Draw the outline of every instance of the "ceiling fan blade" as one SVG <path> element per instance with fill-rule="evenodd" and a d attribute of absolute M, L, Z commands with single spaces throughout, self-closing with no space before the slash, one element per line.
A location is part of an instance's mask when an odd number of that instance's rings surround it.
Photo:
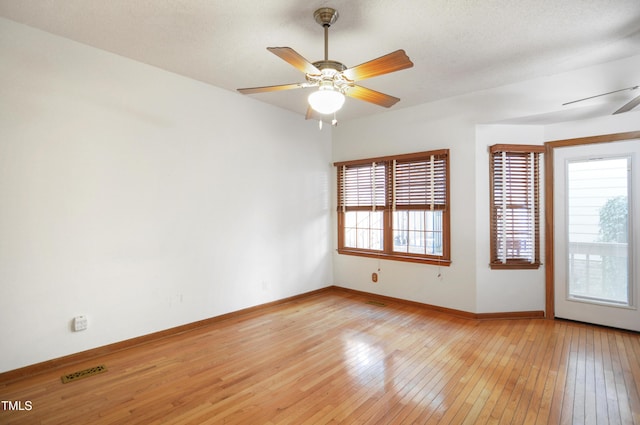
<path fill-rule="evenodd" d="M 386 55 L 343 71 L 343 75 L 348 79 L 352 81 L 357 81 L 393 72 L 412 67 L 414 65 L 406 54 L 404 50 L 398 50 Z"/>
<path fill-rule="evenodd" d="M 612 114 L 615 114 L 623 113 L 633 109 L 640 104 L 640 94 L 619 109 Z"/>
<path fill-rule="evenodd" d="M 633 87 L 629 87 L 621 89 L 595 95 L 568 102 L 562 104 L 562 106 L 564 106 L 596 98 L 624 91 L 631 90 L 635 90 L 639 88 L 640 86 L 631 86 Z"/>
<path fill-rule="evenodd" d="M 288 90 L 292 89 L 305 88 L 311 86 L 307 83 L 295 83 L 291 84 L 268 86 L 248 88 L 243 88 L 237 89 L 240 93 L 245 94 L 250 94 L 268 92 Z"/>
<path fill-rule="evenodd" d="M 399 98 L 395 97 L 370 89 L 361 86 L 355 85 L 349 88 L 345 93 L 347 96 L 379 105 L 388 108 L 392 106 L 400 100 Z"/>
<path fill-rule="evenodd" d="M 321 72 L 319 69 L 291 48 L 287 47 L 267 47 L 267 51 L 268 50 L 287 62 L 302 72 L 306 74 L 320 74 Z"/>
<path fill-rule="evenodd" d="M 305 116 L 305 120 L 311 119 L 315 119 L 316 118 L 315 116 L 316 112 L 310 107 L 312 106 L 308 106 L 307 109 Z"/>

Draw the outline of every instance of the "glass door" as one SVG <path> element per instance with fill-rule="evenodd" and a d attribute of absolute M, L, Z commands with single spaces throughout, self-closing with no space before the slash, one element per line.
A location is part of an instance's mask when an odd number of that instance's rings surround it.
<path fill-rule="evenodd" d="M 639 155 L 640 141 L 630 141 L 556 148 L 554 158 L 555 286 L 555 312 L 558 317 L 640 331 L 640 314 L 638 308 L 638 256 L 634 254 L 637 240 L 632 229 L 639 229 L 637 200 L 639 187 L 636 161 Z"/>

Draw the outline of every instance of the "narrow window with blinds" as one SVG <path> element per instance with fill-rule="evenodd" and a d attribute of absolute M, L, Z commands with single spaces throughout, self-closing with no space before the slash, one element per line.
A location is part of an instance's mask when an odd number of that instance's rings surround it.
<path fill-rule="evenodd" d="M 540 156 L 544 151 L 544 146 L 526 145 L 501 145 L 490 146 L 490 204 L 491 208 L 490 227 L 491 242 L 490 250 L 491 254 L 490 267 L 494 269 L 515 269 L 538 268 L 540 264 L 540 165 Z"/>
<path fill-rule="evenodd" d="M 449 230 L 448 150 L 435 151 L 337 163 L 338 181 L 338 251 L 343 254 L 370 256 L 374 257 L 448 265 L 450 261 Z"/>

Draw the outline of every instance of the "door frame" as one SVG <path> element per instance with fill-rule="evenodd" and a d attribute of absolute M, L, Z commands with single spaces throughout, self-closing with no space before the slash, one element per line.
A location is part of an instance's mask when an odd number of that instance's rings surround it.
<path fill-rule="evenodd" d="M 554 196 L 554 148 L 612 142 L 636 139 L 640 139 L 640 131 L 628 132 L 586 137 L 545 142 L 544 166 L 545 172 L 545 258 L 545 318 L 554 320 L 555 316 L 555 287 L 554 246 L 554 204 L 553 200 Z"/>

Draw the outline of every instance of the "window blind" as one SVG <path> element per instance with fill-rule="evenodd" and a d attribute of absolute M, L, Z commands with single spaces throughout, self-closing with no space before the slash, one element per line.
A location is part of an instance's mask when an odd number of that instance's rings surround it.
<path fill-rule="evenodd" d="M 538 265 L 540 261 L 539 252 L 539 157 L 544 148 L 540 146 L 508 145 L 495 145 L 490 148 L 491 158 L 490 166 L 491 170 L 491 265 L 522 264 Z"/>
<path fill-rule="evenodd" d="M 445 209 L 447 197 L 446 186 L 446 155 L 431 155 L 427 158 L 416 160 L 393 161 L 393 209 Z"/>
<path fill-rule="evenodd" d="M 373 210 L 385 208 L 387 204 L 386 199 L 386 188 L 385 177 L 386 167 L 385 163 L 379 163 L 373 162 L 369 164 L 347 165 L 341 165 L 338 181 L 339 193 L 339 207 L 342 211 L 364 209 L 369 209 Z"/>

